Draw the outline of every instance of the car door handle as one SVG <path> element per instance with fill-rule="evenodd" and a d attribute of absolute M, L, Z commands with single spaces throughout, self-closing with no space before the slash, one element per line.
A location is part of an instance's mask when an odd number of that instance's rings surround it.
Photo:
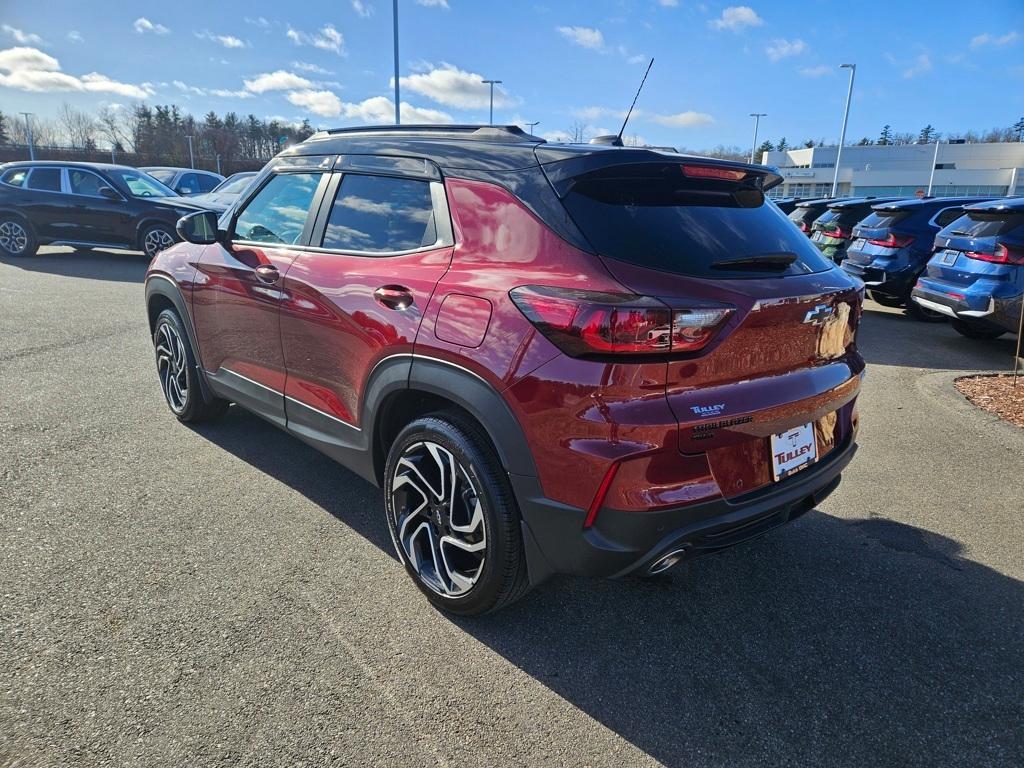
<path fill-rule="evenodd" d="M 411 291 L 403 286 L 393 285 L 385 285 L 376 289 L 373 294 L 375 300 L 382 305 L 390 309 L 399 310 L 404 310 L 410 307 L 414 302 L 414 298 Z"/>
<path fill-rule="evenodd" d="M 254 269 L 254 273 L 259 280 L 266 283 L 274 283 L 278 281 L 280 274 L 277 268 L 271 265 L 260 265 Z"/>

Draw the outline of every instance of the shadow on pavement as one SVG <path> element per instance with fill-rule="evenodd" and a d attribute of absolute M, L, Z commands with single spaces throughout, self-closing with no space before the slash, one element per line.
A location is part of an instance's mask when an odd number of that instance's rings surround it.
<path fill-rule="evenodd" d="M 143 283 L 149 260 L 144 254 L 118 251 L 97 250 L 93 251 L 81 250 L 54 250 L 42 249 L 36 256 L 23 258 L 0 256 L 0 263 L 29 271 L 70 277 L 113 281 Z"/>
<path fill-rule="evenodd" d="M 961 336 L 946 323 L 925 323 L 906 316 L 898 311 L 883 309 L 869 301 L 865 306 L 862 322 L 858 333 L 858 346 L 869 366 L 874 364 L 904 366 L 942 370 L 1000 370 L 1012 368 L 1016 337 L 1010 334 L 995 340 L 974 340 Z"/>
<path fill-rule="evenodd" d="M 1022 583 L 965 558 L 957 542 L 921 529 L 877 517 L 846 522 L 813 510 L 791 526 L 725 553 L 696 560 L 665 581 L 555 578 L 500 614 L 454 623 L 586 714 L 666 765 L 1024 765 L 1024 609 Z M 233 408 L 221 423 L 196 432 L 302 494 L 393 557 L 379 491 L 304 444 L 254 416 Z"/>

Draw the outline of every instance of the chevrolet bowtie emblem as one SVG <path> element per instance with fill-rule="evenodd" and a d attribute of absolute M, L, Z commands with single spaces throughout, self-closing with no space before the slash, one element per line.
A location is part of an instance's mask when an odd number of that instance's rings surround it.
<path fill-rule="evenodd" d="M 802 322 L 806 324 L 821 325 L 825 323 L 834 313 L 834 308 L 825 304 L 819 304 L 811 310 L 807 312 Z"/>

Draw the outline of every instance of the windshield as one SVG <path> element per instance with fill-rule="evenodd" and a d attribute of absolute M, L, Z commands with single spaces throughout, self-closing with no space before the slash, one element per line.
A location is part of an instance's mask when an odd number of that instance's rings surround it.
<path fill-rule="evenodd" d="M 175 192 L 148 174 L 128 169 L 115 169 L 108 172 L 133 196 L 146 198 L 153 197 L 171 197 L 178 196 Z"/>
<path fill-rule="evenodd" d="M 243 175 L 233 175 L 216 187 L 213 191 L 215 193 L 239 194 L 247 188 L 256 174 L 247 174 Z"/>

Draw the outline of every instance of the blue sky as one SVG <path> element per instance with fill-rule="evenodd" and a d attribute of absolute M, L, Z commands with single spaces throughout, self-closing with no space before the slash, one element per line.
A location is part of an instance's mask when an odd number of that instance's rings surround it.
<path fill-rule="evenodd" d="M 898 131 L 917 131 L 928 122 L 946 133 L 1010 125 L 1024 114 L 1024 4 L 1018 0 L 911 2 L 860 2 L 739 0 L 745 4 L 680 0 L 592 0 L 579 2 L 470 0 L 400 0 L 402 98 L 405 121 L 487 122 L 487 93 L 480 76 L 505 81 L 496 97 L 495 122 L 541 121 L 535 132 L 557 139 L 578 120 L 590 133 L 617 130 L 651 55 L 657 59 L 628 131 L 651 143 L 696 148 L 750 144 L 751 112 L 767 112 L 761 136 L 798 142 L 808 138 L 837 140 L 848 76 L 837 65 L 850 60 L 859 65 L 848 137 L 876 137 L 885 122 Z M 63 102 L 92 111 L 104 104 L 176 103 L 199 117 L 210 109 L 294 120 L 308 117 L 315 127 L 390 121 L 392 61 L 391 0 L 333 0 L 329 2 L 120 2 L 68 0 L 2 0 L 0 39 L 0 110 L 10 115 L 25 110 L 52 117 Z"/>

